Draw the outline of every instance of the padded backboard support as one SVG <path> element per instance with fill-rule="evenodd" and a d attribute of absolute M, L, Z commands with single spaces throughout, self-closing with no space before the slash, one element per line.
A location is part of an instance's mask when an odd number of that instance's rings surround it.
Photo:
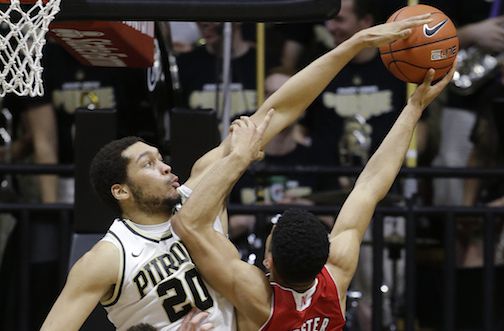
<path fill-rule="evenodd" d="M 107 109 L 99 110 L 77 109 L 75 113 L 76 132 L 74 145 L 79 147 L 75 149 L 75 184 L 74 227 L 75 231 L 79 233 L 105 233 L 116 215 L 98 197 L 91 185 L 89 174 L 89 170 L 92 159 L 99 149 L 109 142 L 117 138 L 117 116 L 115 110 Z"/>
<path fill-rule="evenodd" d="M 171 160 L 170 164 L 174 172 L 179 178 L 179 182 L 182 183 L 188 179 L 193 165 L 197 160 L 207 152 L 217 146 L 220 142 L 220 138 L 218 128 L 218 122 L 215 110 L 193 110 L 180 108 L 176 108 L 171 111 L 170 125 L 171 139 Z"/>
<path fill-rule="evenodd" d="M 340 8 L 340 0 L 70 0 L 61 2 L 61 12 L 57 15 L 56 20 L 77 20 L 81 19 L 100 20 L 159 20 L 182 21 L 220 21 L 267 22 L 289 22 L 322 20 L 337 14 Z"/>

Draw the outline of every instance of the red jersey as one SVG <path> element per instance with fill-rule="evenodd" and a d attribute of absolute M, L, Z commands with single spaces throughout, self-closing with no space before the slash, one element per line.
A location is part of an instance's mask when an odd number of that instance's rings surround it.
<path fill-rule="evenodd" d="M 343 330 L 345 320 L 340 305 L 338 291 L 335 283 L 325 266 L 317 276 L 315 284 L 309 289 L 302 293 L 299 293 L 291 289 L 285 288 L 275 283 L 271 283 L 273 294 L 271 312 L 268 321 L 262 326 L 261 331 L 339 331 Z"/>

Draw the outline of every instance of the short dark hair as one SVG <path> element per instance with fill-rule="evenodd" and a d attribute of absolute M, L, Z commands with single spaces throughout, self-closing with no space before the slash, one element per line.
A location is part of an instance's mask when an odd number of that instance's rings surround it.
<path fill-rule="evenodd" d="M 280 277 L 284 281 L 290 284 L 304 283 L 313 280 L 322 269 L 326 263 L 329 255 L 329 244 L 328 233 L 318 218 L 311 213 L 303 210 L 295 209 L 289 209 L 282 214 L 272 234 L 271 245 L 271 250 L 275 271 Z"/>
<path fill-rule="evenodd" d="M 143 323 L 135 325 L 127 329 L 127 331 L 157 331 L 157 329 L 153 326 L 149 324 Z"/>
<path fill-rule="evenodd" d="M 125 183 L 127 179 L 127 168 L 129 161 L 128 159 L 122 156 L 123 151 L 132 145 L 138 142 L 144 142 L 141 138 L 131 136 L 112 141 L 101 148 L 94 157 L 91 163 L 90 170 L 90 179 L 93 187 L 99 198 L 120 215 L 121 209 L 118 202 L 112 194 L 111 189 L 112 185 L 120 183 Z"/>

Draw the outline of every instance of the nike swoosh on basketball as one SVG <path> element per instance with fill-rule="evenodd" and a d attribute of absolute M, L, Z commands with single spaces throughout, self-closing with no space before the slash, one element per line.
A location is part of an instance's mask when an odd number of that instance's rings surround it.
<path fill-rule="evenodd" d="M 143 251 L 143 247 L 136 255 L 133 251 L 131 254 L 133 257 L 139 257 Z"/>
<path fill-rule="evenodd" d="M 448 21 L 448 19 L 445 19 L 431 28 L 426 24 L 424 24 L 423 28 L 425 36 L 427 37 L 431 37 L 433 36 L 442 29 L 442 28 Z"/>

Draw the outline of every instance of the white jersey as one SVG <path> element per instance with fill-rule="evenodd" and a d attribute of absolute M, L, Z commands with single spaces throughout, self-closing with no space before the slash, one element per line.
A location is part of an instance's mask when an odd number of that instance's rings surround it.
<path fill-rule="evenodd" d="M 111 298 L 101 303 L 107 311 L 109 319 L 119 331 L 127 330 L 131 326 L 142 323 L 150 324 L 160 331 L 177 330 L 180 326 L 183 318 L 194 306 L 209 313 L 208 321 L 212 323 L 215 331 L 223 331 L 236 330 L 236 325 L 233 306 L 225 298 L 215 291 L 204 282 L 195 267 L 185 247 L 176 234 L 172 230 L 169 221 L 159 226 L 164 226 L 163 233 L 150 231 L 145 227 L 126 219 L 116 219 L 105 236 L 102 240 L 113 243 L 121 252 L 120 272 Z M 191 192 L 187 187 L 181 186 L 179 191 L 186 198 Z M 217 219 L 214 228 L 222 230 L 221 221 Z"/>

